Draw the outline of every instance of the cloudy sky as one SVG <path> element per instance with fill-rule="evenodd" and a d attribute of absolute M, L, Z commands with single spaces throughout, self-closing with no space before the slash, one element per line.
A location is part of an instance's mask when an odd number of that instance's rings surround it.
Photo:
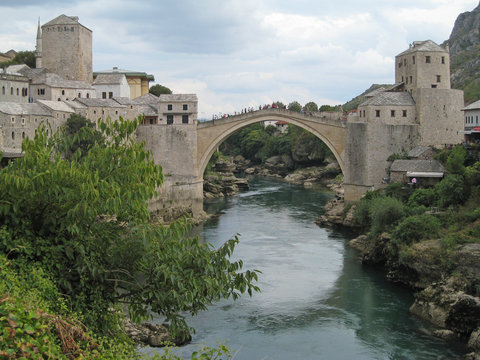
<path fill-rule="evenodd" d="M 480 3 L 476 0 L 213 0 L 0 0 L 0 52 L 15 50 L 34 50 L 38 17 L 43 24 L 62 14 L 79 17 L 82 24 L 93 31 L 93 71 L 110 69 L 114 66 L 124 69 L 142 71 L 154 75 L 155 82 L 169 87 L 175 93 L 196 93 L 199 98 L 199 118 L 211 118 L 212 114 L 229 113 L 245 108 L 279 100 L 287 104 L 295 100 L 303 104 L 312 101 L 320 104 L 342 104 L 364 91 L 373 83 L 392 83 L 394 79 L 394 57 L 414 41 L 430 39 L 438 43 L 448 39 L 456 18 L 460 13 L 473 10 Z"/>

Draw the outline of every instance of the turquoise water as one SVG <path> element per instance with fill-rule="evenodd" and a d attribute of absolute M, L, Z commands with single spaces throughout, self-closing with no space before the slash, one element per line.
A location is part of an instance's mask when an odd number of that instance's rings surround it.
<path fill-rule="evenodd" d="M 445 343 L 427 335 L 424 330 L 427 325 L 408 314 L 408 309 L 414 299 L 407 289 L 386 282 L 380 270 L 362 267 L 357 260 L 357 253 L 346 245 L 352 235 L 316 226 L 314 221 L 322 212 L 323 205 L 332 195 L 324 191 L 312 190 L 266 178 L 251 178 L 251 189 L 232 198 L 218 199 L 205 204 L 206 211 L 221 214 L 198 229 L 203 240 L 217 246 L 235 234 L 240 233 L 240 243 L 235 252 L 235 258 L 242 258 L 245 269 L 258 269 L 262 271 L 258 284 L 263 291 L 250 297 L 245 296 L 236 301 L 224 300 L 188 321 L 196 330 L 191 344 L 179 348 L 178 354 L 187 358 L 203 343 L 212 346 L 219 340 L 228 342 L 236 360 L 267 359 L 456 359 L 465 352 L 459 345 Z"/>

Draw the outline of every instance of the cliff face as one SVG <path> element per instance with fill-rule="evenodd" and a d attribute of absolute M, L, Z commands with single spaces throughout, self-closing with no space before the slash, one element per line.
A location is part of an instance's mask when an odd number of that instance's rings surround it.
<path fill-rule="evenodd" d="M 480 98 L 480 78 L 478 74 L 480 74 L 480 3 L 473 11 L 460 14 L 455 22 L 450 38 L 446 42 L 450 47 L 451 69 L 451 80 L 452 88 L 461 89 L 465 91 L 465 99 L 468 104 Z"/>

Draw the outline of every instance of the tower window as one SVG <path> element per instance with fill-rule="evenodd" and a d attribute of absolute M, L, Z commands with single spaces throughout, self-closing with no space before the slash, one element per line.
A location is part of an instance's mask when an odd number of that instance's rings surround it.
<path fill-rule="evenodd" d="M 441 75 L 436 75 L 436 82 L 439 83 L 441 82 Z"/>
<path fill-rule="evenodd" d="M 65 90 L 62 90 L 62 95 L 65 95 Z"/>
<path fill-rule="evenodd" d="M 80 94 L 79 92 L 77 97 L 80 98 L 81 98 L 81 92 Z"/>
<path fill-rule="evenodd" d="M 375 115 L 376 117 L 380 117 L 380 110 L 375 110 Z"/>
<path fill-rule="evenodd" d="M 13 130 L 11 134 L 12 140 L 16 139 L 15 138 L 15 134 Z"/>
<path fill-rule="evenodd" d="M 410 84 L 414 83 L 413 82 L 413 78 L 414 77 L 410 76 Z"/>
<path fill-rule="evenodd" d="M 188 124 L 189 120 L 189 116 L 187 115 L 182 115 L 182 123 L 184 124 Z"/>
<path fill-rule="evenodd" d="M 2 86 L 2 95 L 5 95 L 5 86 Z"/>
<path fill-rule="evenodd" d="M 414 65 L 415 63 L 415 56 L 412 56 L 412 61 Z"/>
<path fill-rule="evenodd" d="M 431 57 L 430 56 L 426 56 L 426 63 L 431 63 Z"/>
<path fill-rule="evenodd" d="M 404 58 L 403 61 L 403 65 L 406 66 L 407 62 L 406 58 Z"/>
<path fill-rule="evenodd" d="M 183 110 L 188 110 L 188 104 L 183 104 Z"/>
<path fill-rule="evenodd" d="M 407 110 L 402 110 L 402 115 L 403 117 L 407 117 Z"/>
<path fill-rule="evenodd" d="M 25 139 L 25 132 L 22 132 L 22 139 Z"/>
<path fill-rule="evenodd" d="M 441 63 L 444 64 L 445 64 L 445 58 L 443 55 L 441 58 Z"/>
<path fill-rule="evenodd" d="M 395 117 L 395 110 L 391 110 L 391 117 Z"/>
<path fill-rule="evenodd" d="M 171 111 L 173 107 L 172 104 L 168 104 L 167 107 L 168 110 Z"/>

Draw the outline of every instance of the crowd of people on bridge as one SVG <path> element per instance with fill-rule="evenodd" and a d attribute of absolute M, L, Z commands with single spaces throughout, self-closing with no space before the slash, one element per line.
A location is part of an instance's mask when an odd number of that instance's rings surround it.
<path fill-rule="evenodd" d="M 231 116 L 233 116 L 245 114 L 256 111 L 256 107 L 250 106 L 252 107 L 245 108 L 243 109 L 239 112 L 236 111 L 232 114 L 221 113 L 212 115 L 212 120 L 227 118 Z M 287 109 L 287 105 L 280 106 L 276 103 L 272 103 L 272 104 L 259 105 L 258 110 L 273 109 Z"/>

